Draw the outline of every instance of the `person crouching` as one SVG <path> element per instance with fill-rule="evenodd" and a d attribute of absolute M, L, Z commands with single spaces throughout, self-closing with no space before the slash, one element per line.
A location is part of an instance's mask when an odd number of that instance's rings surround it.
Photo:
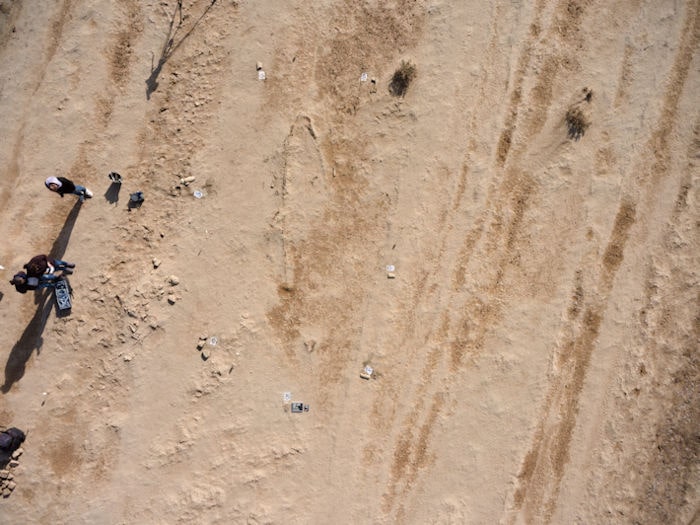
<path fill-rule="evenodd" d="M 54 287 L 59 280 L 63 278 L 63 275 L 59 276 L 55 275 L 55 271 L 62 271 L 64 275 L 73 273 L 74 263 L 70 263 L 59 259 L 54 259 L 42 254 L 34 257 L 24 266 L 25 272 L 19 272 L 15 274 L 10 282 L 20 294 L 43 288 Z"/>

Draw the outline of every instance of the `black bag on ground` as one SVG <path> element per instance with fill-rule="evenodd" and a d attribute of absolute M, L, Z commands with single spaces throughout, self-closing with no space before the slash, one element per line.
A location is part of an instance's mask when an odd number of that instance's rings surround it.
<path fill-rule="evenodd" d="M 17 428 L 13 427 L 0 432 L 0 465 L 6 464 L 11 458 L 13 452 L 19 448 L 24 441 L 26 436 L 24 432 Z"/>

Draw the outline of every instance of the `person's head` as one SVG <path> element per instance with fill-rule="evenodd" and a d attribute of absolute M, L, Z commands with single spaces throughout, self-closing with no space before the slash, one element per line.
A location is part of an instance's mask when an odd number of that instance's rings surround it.
<path fill-rule="evenodd" d="M 50 177 L 46 179 L 45 184 L 48 189 L 55 192 L 59 190 L 59 189 L 62 185 L 60 180 L 56 177 Z"/>
<path fill-rule="evenodd" d="M 14 278 L 8 282 L 11 284 L 15 286 L 20 285 L 20 286 L 26 284 L 27 280 L 25 276 L 19 274 L 12 277 Z"/>

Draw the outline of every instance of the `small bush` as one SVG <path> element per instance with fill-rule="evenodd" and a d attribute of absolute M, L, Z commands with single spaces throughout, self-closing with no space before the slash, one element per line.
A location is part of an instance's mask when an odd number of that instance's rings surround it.
<path fill-rule="evenodd" d="M 577 141 L 583 136 L 589 124 L 580 108 L 572 108 L 567 111 L 565 120 L 567 125 L 569 139 L 570 138 Z"/>
<path fill-rule="evenodd" d="M 400 67 L 394 72 L 389 86 L 389 90 L 392 95 L 403 97 L 405 94 L 410 84 L 416 76 L 416 67 L 410 62 L 406 61 L 402 61 Z"/>

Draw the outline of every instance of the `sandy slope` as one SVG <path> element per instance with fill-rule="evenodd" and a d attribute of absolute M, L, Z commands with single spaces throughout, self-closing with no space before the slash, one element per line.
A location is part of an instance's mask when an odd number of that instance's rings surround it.
<path fill-rule="evenodd" d="M 698 238 L 700 2 L 685 1 L 381 2 L 182 1 L 149 1 L 65 0 L 49 3 L 16 0 L 0 2 L 0 159 L 3 275 L 0 422 L 29 431 L 11 497 L 0 500 L 0 514 L 12 521 L 38 523 L 689 523 L 700 520 L 700 439 Z M 73 312 L 58 318 L 49 297 L 16 294 L 6 281 L 35 253 L 49 252 L 75 262 Z M 83 206 L 45 191 L 43 179 L 63 173 L 96 192 Z M 393 97 L 386 87 L 402 59 L 414 63 L 418 74 L 404 98 Z M 578 107 L 591 124 L 579 141 L 568 139 L 564 114 Z M 291 414 L 282 393 L 311 405 L 309 413 Z M 147 196 L 143 207 L 127 212 L 128 193 L 140 189 Z M 200 335 L 218 338 L 205 361 L 196 347 Z M 118 196 L 108 186 L 111 169 L 126 177 Z M 358 377 L 366 363 L 376 370 L 369 382 Z M 255 62 L 261 61 L 268 79 L 258 81 Z M 187 175 L 197 178 L 188 188 L 177 184 Z"/>

